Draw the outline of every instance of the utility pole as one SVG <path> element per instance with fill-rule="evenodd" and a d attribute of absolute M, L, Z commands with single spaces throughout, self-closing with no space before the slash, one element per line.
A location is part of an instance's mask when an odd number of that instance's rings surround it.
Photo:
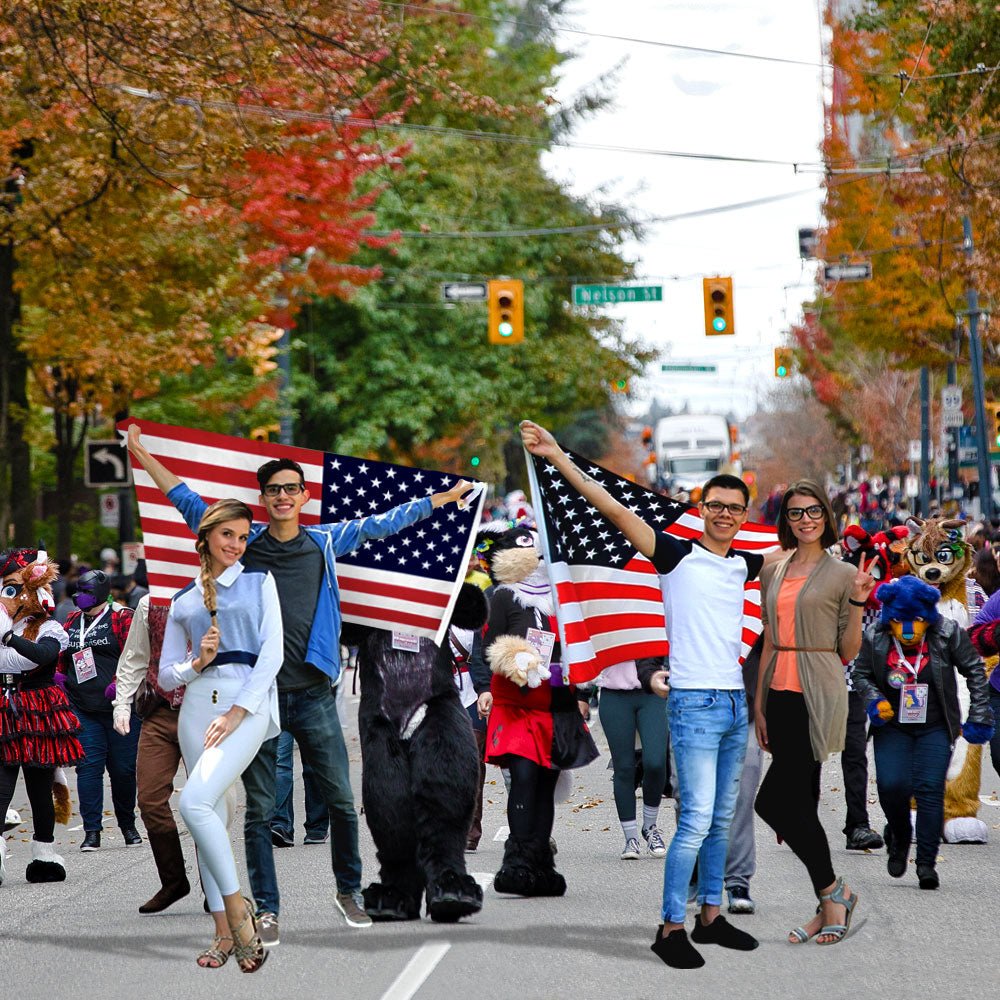
<path fill-rule="evenodd" d="M 949 499 L 957 500 L 961 494 L 957 492 L 959 485 L 959 464 L 958 460 L 959 436 L 958 428 L 953 427 L 948 429 L 948 471 Z M 955 360 L 948 362 L 947 371 L 947 386 L 957 386 L 957 364 Z M 955 354 L 957 358 L 960 341 L 957 341 Z"/>
<path fill-rule="evenodd" d="M 979 496 L 982 516 L 988 520 L 993 516 L 992 478 L 985 408 L 984 368 L 982 346 L 978 328 L 980 314 L 977 291 L 974 282 L 970 279 L 967 295 L 967 313 L 969 326 L 970 354 L 976 418 L 979 483 Z M 963 246 L 967 259 L 971 263 L 974 252 L 973 232 L 970 218 L 966 214 L 963 218 Z"/>
<path fill-rule="evenodd" d="M 921 425 L 920 474 L 920 490 L 919 495 L 920 517 L 927 518 L 930 507 L 929 475 L 930 457 L 930 399 L 929 370 L 927 366 L 922 366 L 920 370 L 920 403 Z"/>

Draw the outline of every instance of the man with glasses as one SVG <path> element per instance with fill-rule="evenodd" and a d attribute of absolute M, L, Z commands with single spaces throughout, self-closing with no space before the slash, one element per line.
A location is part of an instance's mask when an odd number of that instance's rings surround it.
<path fill-rule="evenodd" d="M 430 515 L 432 509 L 460 499 L 472 485 L 462 480 L 451 490 L 413 501 L 374 516 L 346 522 L 301 526 L 299 513 L 310 498 L 301 466 L 285 457 L 267 462 L 258 469 L 259 501 L 267 513 L 267 524 L 253 524 L 243 561 L 248 568 L 271 571 L 277 585 L 284 632 L 284 658 L 277 679 L 282 730 L 293 734 L 304 760 L 310 764 L 330 813 L 332 866 L 337 886 L 335 904 L 351 928 L 372 926 L 361 900 L 361 861 L 358 846 L 358 823 L 349 776 L 349 762 L 331 683 L 339 677 L 341 612 L 336 574 L 336 557 L 356 550 L 366 539 L 387 537 Z M 270 827 L 275 808 L 277 737 L 265 742 L 242 776 L 246 795 L 245 842 L 248 873 L 257 908 L 258 927 L 265 947 L 279 944 L 279 896 Z M 128 427 L 128 449 L 181 514 L 194 532 L 208 504 L 144 448 L 138 425 Z"/>
<path fill-rule="evenodd" d="M 740 660 L 743 628 L 745 585 L 757 577 L 763 564 L 763 556 L 733 550 L 732 543 L 747 517 L 750 490 L 739 478 L 718 474 L 705 483 L 699 508 L 705 531 L 698 540 L 682 540 L 656 530 L 608 494 L 596 481 L 576 467 L 547 430 L 527 420 L 520 425 L 526 450 L 551 462 L 568 482 L 652 562 L 659 575 L 670 644 L 669 695 L 667 705 L 679 807 L 677 828 L 665 858 L 662 923 L 651 949 L 671 968 L 698 968 L 705 962 L 690 941 L 749 951 L 759 944 L 753 937 L 729 924 L 720 912 L 730 827 L 735 809 L 748 738 L 748 711 Z M 688 888 L 697 859 L 698 863 L 698 902 L 702 908 L 689 941 L 684 926 Z M 665 690 L 666 674 L 654 675 L 653 689 Z"/>

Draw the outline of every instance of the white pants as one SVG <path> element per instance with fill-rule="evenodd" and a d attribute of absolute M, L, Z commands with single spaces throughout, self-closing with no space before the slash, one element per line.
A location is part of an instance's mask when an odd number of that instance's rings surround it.
<path fill-rule="evenodd" d="M 268 728 L 269 718 L 266 714 L 247 715 L 235 730 L 219 744 L 209 749 L 204 748 L 205 733 L 211 721 L 231 708 L 243 684 L 241 678 L 220 676 L 220 669 L 210 667 L 187 686 L 178 719 L 178 736 L 188 775 L 187 781 L 180 795 L 179 808 L 198 849 L 198 864 L 207 901 L 211 912 L 221 912 L 224 908 L 222 897 L 239 891 L 239 882 L 227 827 L 228 821 L 227 792 L 258 752 Z"/>

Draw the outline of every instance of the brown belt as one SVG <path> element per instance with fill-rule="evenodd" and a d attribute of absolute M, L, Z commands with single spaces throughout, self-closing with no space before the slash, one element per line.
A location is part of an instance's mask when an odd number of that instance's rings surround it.
<path fill-rule="evenodd" d="M 805 647 L 789 646 L 774 646 L 773 648 L 777 651 L 810 652 L 836 653 L 836 650 L 828 648 Z"/>

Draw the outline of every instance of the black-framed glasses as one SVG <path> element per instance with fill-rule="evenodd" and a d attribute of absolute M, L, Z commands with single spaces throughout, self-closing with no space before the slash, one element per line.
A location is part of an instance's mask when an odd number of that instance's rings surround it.
<path fill-rule="evenodd" d="M 740 516 L 747 512 L 747 506 L 739 503 L 732 503 L 726 504 L 716 500 L 704 502 L 702 506 L 708 511 L 714 515 L 720 515 L 724 510 L 735 516 Z"/>
<path fill-rule="evenodd" d="M 305 485 L 300 482 L 289 482 L 291 483 L 269 484 L 263 487 L 263 495 L 270 497 L 277 497 L 283 492 L 290 496 L 300 495 L 305 489 Z"/>
<path fill-rule="evenodd" d="M 823 519 L 825 515 L 825 511 L 822 505 L 818 504 L 814 504 L 806 507 L 789 507 L 786 511 L 787 518 L 791 521 L 799 521 L 805 516 L 814 521 Z"/>

